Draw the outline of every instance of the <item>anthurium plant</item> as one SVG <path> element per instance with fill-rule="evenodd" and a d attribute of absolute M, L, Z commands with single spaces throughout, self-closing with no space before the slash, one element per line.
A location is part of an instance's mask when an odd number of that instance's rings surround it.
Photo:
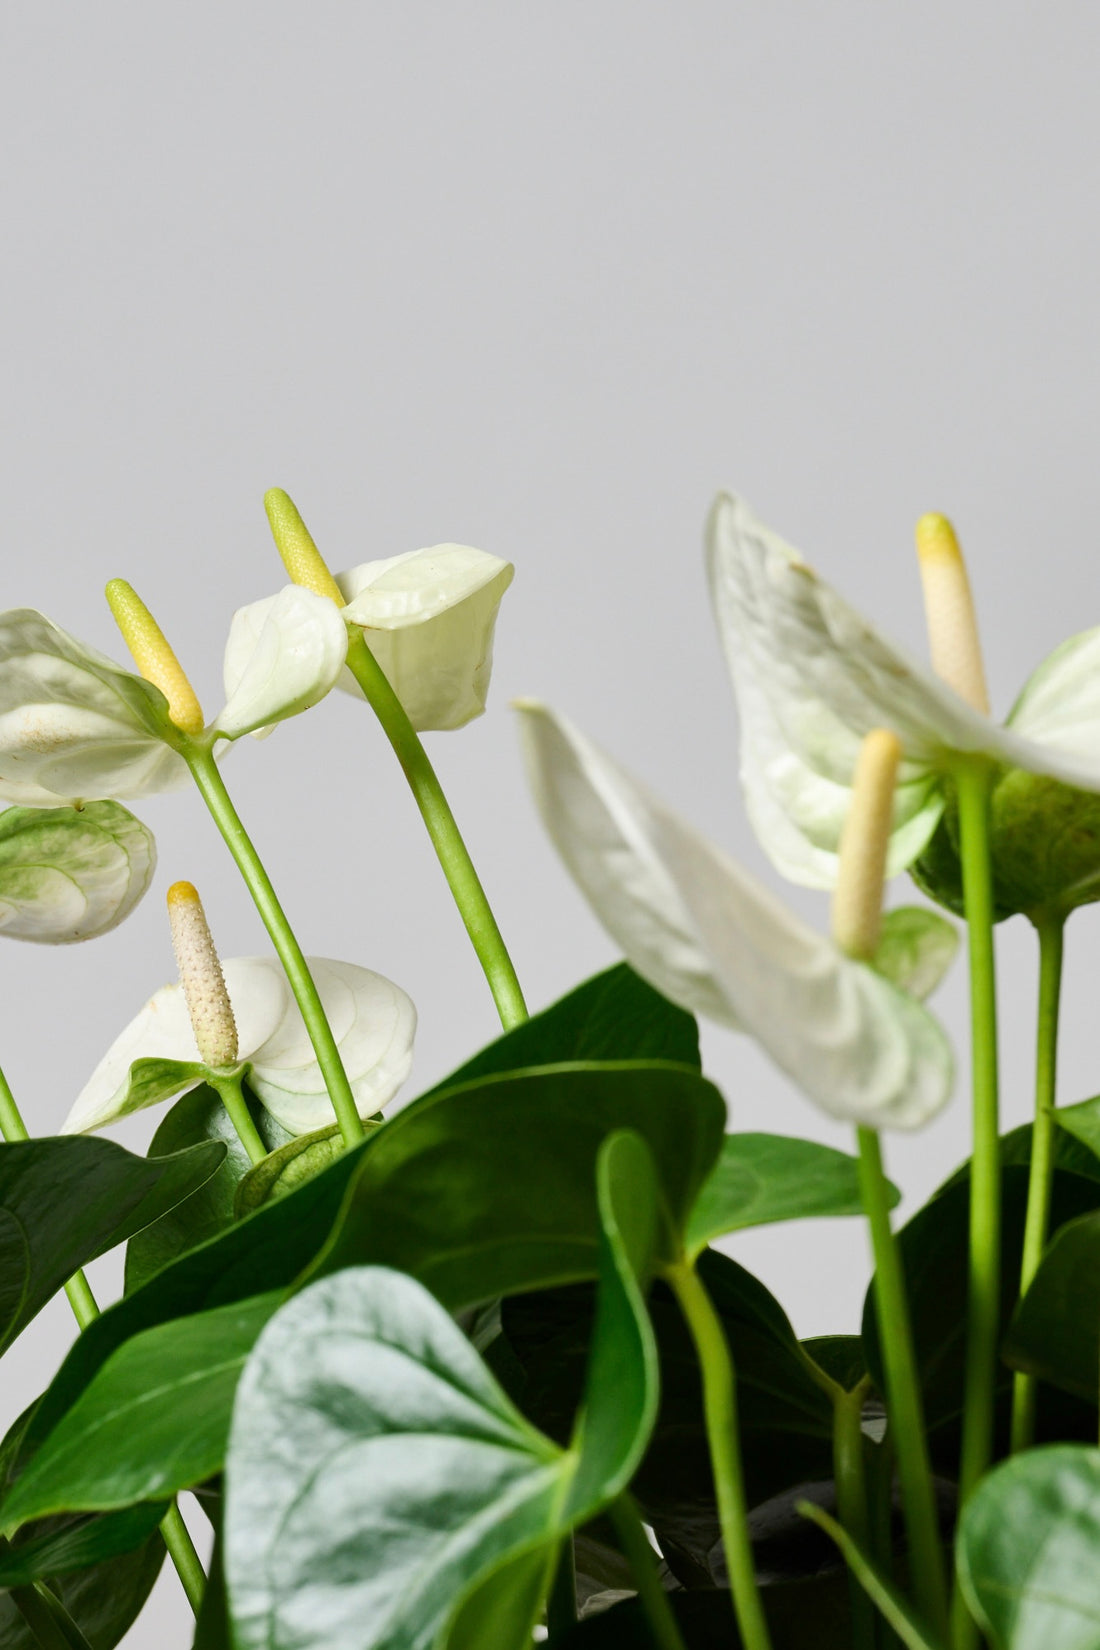
<path fill-rule="evenodd" d="M 533 1013 L 420 733 L 459 730 L 487 705 L 495 624 L 512 565 L 462 544 L 412 550 L 333 575 L 288 495 L 264 501 L 289 583 L 229 619 L 224 708 L 209 722 L 167 639 L 130 584 L 112 578 L 106 594 L 135 668 L 103 656 L 31 609 L 0 614 L 0 939 L 53 945 L 91 941 L 131 917 L 155 877 L 155 842 L 132 808 L 147 794 L 195 784 L 266 931 L 263 955 L 220 959 L 216 891 L 176 881 L 166 894 L 175 976 L 126 1005 L 57 1136 L 31 1138 L 18 1100 L 0 1074 L 0 1352 L 63 1289 L 80 1330 L 60 1368 L 0 1444 L 0 1650 L 111 1650 L 132 1628 L 166 1559 L 194 1612 L 194 1650 L 736 1650 L 1100 1650 L 1100 1098 L 1056 1105 L 1057 1029 L 1065 921 L 1100 892 L 1100 628 L 1067 641 L 1031 676 L 1004 726 L 990 717 L 972 595 L 954 530 L 941 515 L 917 524 L 932 663 L 904 658 L 736 497 L 720 495 L 706 531 L 710 593 L 738 707 L 745 806 L 779 873 L 832 894 L 819 926 L 808 924 L 555 710 L 529 699 L 514 707 L 534 799 L 551 841 L 625 960 Z M 380 721 L 411 788 L 502 1026 L 487 1048 L 456 1048 L 453 1074 L 423 1095 L 407 1095 L 417 1013 L 405 990 L 357 959 L 305 957 L 225 783 L 230 746 L 316 708 L 339 686 Z M 741 1230 L 814 1216 L 866 1222 L 872 1265 L 861 1329 L 801 1342 L 777 1299 L 725 1251 Z M 927 1002 L 963 941 L 970 961 L 972 1152 L 903 1226 L 884 1158 L 959 1096 L 954 1051 Z M 851 1151 L 729 1125 L 723 1096 L 701 1069 L 697 1015 L 757 1041 L 812 1105 L 852 1126 Z M 1020 914 L 1036 929 L 1040 959 L 1034 1123 L 1004 1135 L 999 1120 L 993 927 Z M 100 1131 L 150 1106 L 160 1113 L 147 1156 L 127 1152 Z M 97 1302 L 82 1268 L 125 1245 L 122 1298 Z M 883 908 L 887 880 L 908 871 L 923 896 Z"/>

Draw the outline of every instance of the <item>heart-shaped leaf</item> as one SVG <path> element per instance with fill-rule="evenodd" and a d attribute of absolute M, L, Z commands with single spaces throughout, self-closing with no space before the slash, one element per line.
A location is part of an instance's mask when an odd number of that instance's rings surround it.
<path fill-rule="evenodd" d="M 152 1137 L 149 1156 L 176 1152 L 204 1141 L 219 1140 L 225 1148 L 224 1161 L 208 1181 L 153 1225 L 136 1234 L 127 1245 L 125 1280 L 126 1293 L 132 1293 L 170 1262 L 233 1225 L 236 1187 L 253 1165 L 232 1124 L 217 1092 L 202 1084 L 179 1099 L 165 1115 Z M 248 1109 L 265 1145 L 273 1152 L 287 1141 L 287 1133 L 257 1100 L 247 1096 Z"/>
<path fill-rule="evenodd" d="M 378 1132 L 361 1158 L 337 1227 L 316 1266 L 318 1274 L 365 1262 L 399 1267 L 417 1277 L 452 1310 L 508 1293 L 594 1275 L 599 1228 L 591 1171 L 602 1140 L 617 1128 L 632 1127 L 647 1141 L 656 1163 L 671 1227 L 662 1242 L 678 1251 L 681 1227 L 720 1146 L 725 1107 L 718 1090 L 689 1068 L 644 1062 L 597 1065 L 576 1064 L 509 1074 L 433 1094 L 413 1104 Z"/>
<path fill-rule="evenodd" d="M 107 1357 L 128 1338 L 174 1317 L 288 1286 L 314 1261 L 318 1274 L 349 1264 L 385 1264 L 420 1276 L 453 1307 L 467 1306 L 505 1291 L 596 1274 L 599 1224 L 593 1185 L 595 1159 L 605 1136 L 626 1125 L 645 1137 L 658 1164 L 664 1205 L 681 1224 L 719 1150 L 726 1107 L 717 1090 L 694 1072 L 678 1066 L 625 1063 L 615 1066 L 566 1066 L 501 1077 L 418 1100 L 321 1173 L 172 1264 L 89 1327 L 62 1364 L 33 1419 L 26 1447 L 34 1449 L 75 1401 Z M 324 1242 L 340 1215 L 339 1225 L 327 1247 Z"/>
<path fill-rule="evenodd" d="M 1092 1213 L 1070 1222 L 1056 1232 L 1023 1299 L 1018 1304 L 1005 1342 L 1004 1357 L 1012 1367 L 1032 1373 L 1096 1404 L 1100 1379 L 1100 1213 Z"/>
<path fill-rule="evenodd" d="M 141 1546 L 157 1529 L 167 1509 L 167 1503 L 147 1503 L 99 1516 L 82 1516 L 42 1520 L 48 1527 L 24 1540 L 0 1547 L 0 1589 L 9 1589 L 32 1584 L 37 1579 L 74 1573 Z"/>
<path fill-rule="evenodd" d="M 125 1637 L 144 1606 L 161 1567 L 166 1552 L 159 1531 L 154 1531 L 141 1546 L 73 1573 L 43 1578 L 94 1650 L 111 1650 Z M 42 1650 L 40 1645 L 9 1592 L 0 1594 L 0 1645 L 5 1650 Z"/>
<path fill-rule="evenodd" d="M 131 1235 L 159 1219 L 213 1176 L 224 1158 L 224 1147 L 214 1141 L 163 1157 L 139 1158 L 112 1142 L 97 1139 L 55 1138 L 0 1144 L 0 1349 L 10 1343 L 73 1273 Z"/>
<path fill-rule="evenodd" d="M 721 1156 L 692 1208 L 685 1237 L 688 1254 L 693 1257 L 717 1236 L 756 1226 L 801 1218 L 857 1215 L 862 1212 L 857 1160 L 827 1146 L 790 1137 L 761 1134 L 729 1134 L 723 1141 Z M 892 1204 L 900 1197 L 891 1186 Z"/>
<path fill-rule="evenodd" d="M 415 1280 L 380 1267 L 346 1269 L 309 1286 L 280 1312 L 258 1342 L 239 1391 L 230 1442 L 225 1558 L 232 1619 L 239 1650 L 384 1650 L 429 1650 L 465 1593 L 504 1562 L 542 1549 L 546 1563 L 562 1537 L 613 1499 L 631 1478 L 656 1409 L 656 1360 L 639 1284 L 651 1262 L 657 1226 L 656 1180 L 645 1144 L 634 1134 L 620 1132 L 599 1151 L 598 1173 L 601 1226 L 600 1300 L 584 1403 L 570 1448 L 564 1451 L 531 1427 L 502 1391 L 449 1316 Z M 494 1635 L 494 1650 L 511 1650 L 530 1641 L 531 1571 L 525 1562 L 513 1591 L 514 1570 L 504 1577 L 510 1602 L 505 1632 Z"/>
<path fill-rule="evenodd" d="M 1000 1650 L 1094 1650 L 1100 1641 L 1100 1449 L 1067 1445 L 1026 1452 L 1000 1465 L 977 1487 L 964 1512 L 957 1540 L 959 1578 L 972 1612 Z"/>
<path fill-rule="evenodd" d="M 0 1504 L 0 1520 L 8 1533 L 29 1520 L 61 1512 L 126 1508 L 139 1501 L 162 1500 L 209 1477 L 222 1466 L 232 1396 L 245 1360 L 260 1331 L 283 1298 L 272 1294 L 158 1326 L 124 1343 L 47 1436 Z"/>
<path fill-rule="evenodd" d="M 952 1473 L 957 1466 L 957 1435 L 963 1404 L 969 1235 L 969 1180 L 964 1178 L 938 1194 L 898 1232 L 898 1241 L 909 1300 L 915 1350 L 933 1456 L 938 1468 Z M 1017 1302 L 1029 1173 L 1022 1167 L 1011 1165 L 1002 1170 L 1001 1324 L 1007 1326 Z M 1058 1169 L 1053 1175 L 1051 1230 L 1100 1205 L 1100 1182 Z M 873 1290 L 869 1291 L 864 1310 L 863 1337 L 868 1367 L 880 1391 L 884 1390 Z M 1067 1412 L 1072 1403 L 1048 1392 L 1040 1394 L 1040 1436 L 1048 1436 L 1042 1406 L 1055 1397 L 1058 1409 L 1056 1436 L 1075 1437 L 1080 1418 Z M 1012 1373 L 1002 1365 L 998 1372 L 999 1424 L 1006 1420 Z"/>
<path fill-rule="evenodd" d="M 698 1029 L 694 1016 L 670 1002 L 625 964 L 620 963 L 582 983 L 566 996 L 489 1044 L 429 1093 L 468 1084 L 478 1078 L 570 1061 L 618 1061 L 631 1059 L 665 1061 L 700 1069 Z"/>

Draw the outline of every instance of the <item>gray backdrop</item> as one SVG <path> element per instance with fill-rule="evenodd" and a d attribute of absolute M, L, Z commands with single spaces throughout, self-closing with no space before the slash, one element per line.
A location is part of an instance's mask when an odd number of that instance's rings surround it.
<path fill-rule="evenodd" d="M 270 484 L 292 491 L 335 567 L 452 538 L 514 560 L 518 573 L 501 618 L 491 712 L 474 727 L 430 742 L 535 1007 L 615 956 L 542 838 L 520 775 L 508 698 L 538 694 L 568 713 L 772 882 L 738 804 L 736 724 L 704 596 L 699 531 L 714 489 L 731 484 L 896 638 L 924 646 L 911 524 L 927 508 L 953 514 L 971 559 L 995 707 L 1005 713 L 1026 672 L 1061 638 L 1100 619 L 1095 557 L 1096 21 L 1092 7 L 749 3 L 347 4 L 8 3 L 2 10 L 4 604 L 36 604 L 79 635 L 119 653 L 100 589 L 110 575 L 128 576 L 159 614 L 212 715 L 220 703 L 220 654 L 231 610 L 282 582 L 259 501 Z M 387 748 L 361 707 L 338 697 L 261 745 L 237 749 L 225 771 L 308 951 L 367 962 L 406 985 L 422 1015 L 412 1095 L 494 1033 L 493 1009 Z M 51 1131 L 111 1038 L 171 969 L 162 893 L 179 876 L 201 886 L 224 955 L 264 950 L 264 933 L 196 799 L 182 795 L 140 805 L 161 846 L 156 890 L 123 929 L 85 949 L 5 949 L 2 1058 L 33 1130 Z M 772 1230 L 731 1246 L 778 1292 L 802 1333 L 854 1329 L 867 1271 L 863 1232 L 855 1222 Z M 740 1125 L 845 1142 L 745 1040 L 707 1030 L 706 1057 Z M 1035 967 L 1028 929 L 1003 929 L 1005 1114 L 1014 1122 L 1028 1111 Z M 1069 934 L 1062 1096 L 1091 1093 L 1095 916 L 1082 913 Z M 921 1136 L 888 1142 L 889 1164 L 914 1205 L 965 1151 L 965 1058 L 955 1107 Z M 6 1361 L 5 1422 L 44 1382 L 73 1333 L 61 1301 Z M 171 1574 L 129 1645 L 187 1645 L 187 1610 Z M 964 1034 L 962 969 L 939 999 L 953 1034 Z M 109 1262 L 95 1269 L 105 1299 L 119 1284 Z M 824 923 L 825 898 L 802 894 L 798 905 Z M 152 1117 L 122 1136 L 140 1146 Z"/>

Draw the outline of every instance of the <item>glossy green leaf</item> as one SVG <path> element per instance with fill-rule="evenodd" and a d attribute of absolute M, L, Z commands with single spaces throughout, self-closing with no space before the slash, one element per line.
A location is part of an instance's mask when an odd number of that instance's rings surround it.
<path fill-rule="evenodd" d="M 78 1572 L 45 1579 L 94 1650 L 111 1650 L 126 1636 L 147 1601 L 162 1564 L 166 1550 L 159 1532 L 154 1531 L 141 1546 Z M 7 1592 L 0 1595 L 0 1650 L 40 1650 L 39 1644 Z"/>
<path fill-rule="evenodd" d="M 725 1105 L 717 1090 L 697 1073 L 685 1067 L 639 1062 L 598 1065 L 577 1064 L 509 1074 L 434 1093 L 408 1107 L 377 1133 L 360 1160 L 338 1226 L 315 1267 L 318 1274 L 361 1263 L 396 1266 L 420 1279 L 445 1304 L 455 1309 L 517 1291 L 595 1274 L 599 1232 L 592 1168 L 606 1134 L 625 1126 L 637 1130 L 652 1151 L 673 1233 L 679 1232 L 720 1147 Z M 662 1241 L 676 1249 L 679 1239 L 671 1234 Z"/>
<path fill-rule="evenodd" d="M 969 1202 L 969 1182 L 964 1179 L 938 1194 L 899 1231 L 898 1241 L 910 1305 L 914 1342 L 933 1454 L 939 1469 L 954 1472 L 957 1467 L 957 1433 L 962 1410 L 965 1356 Z M 1028 1171 L 1012 1164 L 1002 1171 L 1001 1325 L 1006 1328 L 1016 1305 L 1027 1197 Z M 1052 1179 L 1052 1230 L 1100 1205 L 1100 1182 L 1059 1169 Z M 1079 1437 L 1078 1427 L 1086 1418 L 1075 1413 L 1070 1400 L 1040 1392 L 1040 1437 L 1050 1436 L 1042 1412 L 1054 1402 L 1053 1429 L 1057 1437 Z M 880 1391 L 883 1379 L 873 1291 L 869 1291 L 864 1310 L 863 1337 L 868 1367 Z M 1012 1379 L 1012 1372 L 1002 1364 L 998 1366 L 999 1448 L 1004 1442 L 1003 1428 Z"/>
<path fill-rule="evenodd" d="M 832 1405 L 822 1385 L 815 1380 L 783 1309 L 758 1280 L 731 1259 L 715 1251 L 705 1251 L 697 1268 L 719 1315 L 737 1366 L 742 1449 L 748 1500 L 752 1507 L 795 1485 L 832 1476 Z M 676 1572 L 697 1568 L 711 1580 L 710 1559 L 720 1537 L 702 1402 L 701 1378 L 695 1347 L 673 1295 L 660 1283 L 650 1295 L 649 1311 L 659 1349 L 661 1398 L 657 1423 L 632 1487 Z M 501 1309 L 502 1330 L 524 1374 L 518 1397 L 525 1413 L 553 1438 L 565 1444 L 583 1386 L 593 1321 L 593 1291 L 588 1284 L 504 1300 Z"/>
<path fill-rule="evenodd" d="M 1097 1650 L 1100 1638 L 1100 1450 L 1080 1446 L 1057 1446 L 1021 1454 L 998 1467 L 978 1486 L 964 1512 L 957 1542 L 959 1576 L 968 1604 L 999 1650 Z"/>
<path fill-rule="evenodd" d="M 493 1075 L 571 1061 L 656 1060 L 700 1068 L 698 1029 L 694 1016 L 670 1002 L 645 981 L 626 963 L 620 963 L 582 983 L 566 996 L 497 1039 L 429 1092 L 434 1093 Z"/>
<path fill-rule="evenodd" d="M 339 1125 L 335 1125 L 288 1139 L 258 1164 L 250 1167 L 237 1186 L 234 1207 L 236 1217 L 241 1218 L 275 1198 L 284 1196 L 331 1165 L 346 1150 Z M 381 1121 L 364 1120 L 364 1128 L 368 1134 L 382 1126 Z"/>
<path fill-rule="evenodd" d="M 414 1650 L 432 1647 L 467 1589 L 508 1560 L 553 1543 L 620 1493 L 636 1465 L 656 1408 L 655 1357 L 638 1281 L 648 1270 L 657 1224 L 655 1181 L 647 1150 L 638 1137 L 622 1132 L 604 1144 L 597 1171 L 602 1228 L 599 1307 L 585 1400 L 570 1449 L 563 1451 L 532 1428 L 504 1394 L 446 1312 L 414 1280 L 383 1268 L 352 1268 L 320 1280 L 286 1305 L 260 1339 L 242 1382 L 234 1415 L 227 1474 L 226 1569 L 237 1650 Z M 509 1589 L 507 1633 L 494 1636 L 494 1650 L 519 1650 L 531 1636 L 517 1602 L 532 1602 L 524 1565 L 521 1588 L 512 1591 L 515 1571 L 502 1578 Z"/>
<path fill-rule="evenodd" d="M 1088 1149 L 1096 1164 L 1095 1172 L 1100 1173 L 1100 1095 L 1075 1104 L 1056 1108 L 1053 1114 L 1056 1122 L 1060 1128 Z"/>
<path fill-rule="evenodd" d="M 0 1589 L 25 1586 L 40 1578 L 54 1577 L 82 1570 L 122 1553 L 129 1552 L 142 1545 L 156 1530 L 167 1508 L 167 1503 L 148 1503 L 99 1516 L 45 1519 L 50 1528 L 12 1544 L 0 1544 Z"/>
<path fill-rule="evenodd" d="M 281 1302 L 281 1294 L 272 1294 L 162 1325 L 128 1341 L 109 1359 L 75 1404 L 42 1443 L 0 1504 L 0 1521 L 8 1532 L 29 1520 L 63 1511 L 120 1509 L 139 1501 L 161 1500 L 210 1476 L 222 1466 L 232 1398 L 241 1370 L 259 1332 Z"/>
<path fill-rule="evenodd" d="M 214 1174 L 224 1157 L 224 1148 L 212 1142 L 170 1156 L 146 1159 L 134 1156 L 113 1142 L 95 1139 L 55 1138 L 0 1145 L 0 1349 L 10 1342 L 75 1271 L 173 1208 Z"/>
<path fill-rule="evenodd" d="M 1091 1213 L 1069 1223 L 1056 1232 L 1023 1299 L 1019 1302 L 1006 1338 L 1004 1357 L 1013 1367 L 1036 1375 L 1096 1404 L 1100 1385 L 1100 1213 Z"/>
<path fill-rule="evenodd" d="M 218 1094 L 206 1085 L 201 1085 L 180 1098 L 160 1122 L 150 1144 L 149 1156 L 176 1152 L 205 1141 L 221 1141 L 226 1153 L 221 1166 L 203 1185 L 154 1224 L 132 1237 L 126 1250 L 125 1291 L 130 1294 L 171 1261 L 233 1225 L 236 1187 L 252 1166 Z M 258 1101 L 249 1097 L 249 1111 L 267 1148 L 272 1151 L 285 1143 L 289 1136 Z"/>
<path fill-rule="evenodd" d="M 857 1160 L 830 1147 L 790 1137 L 761 1134 L 729 1134 L 723 1141 L 721 1156 L 691 1210 L 685 1240 L 688 1253 L 693 1257 L 716 1237 L 747 1228 L 801 1218 L 862 1214 Z M 897 1202 L 900 1194 L 891 1186 L 892 1204 Z"/>
<path fill-rule="evenodd" d="M 420 1276 L 455 1308 L 516 1288 L 550 1285 L 559 1279 L 595 1275 L 598 1249 L 598 1222 L 593 1182 L 596 1154 L 606 1135 L 627 1125 L 645 1137 L 657 1162 L 664 1203 L 681 1223 L 720 1148 L 726 1106 L 717 1090 L 694 1072 L 678 1066 L 627 1065 L 553 1068 L 498 1078 L 413 1102 L 359 1147 L 313 1178 L 173 1263 L 86 1329 L 62 1365 L 33 1420 L 27 1448 L 33 1449 L 73 1403 L 109 1355 L 128 1338 L 169 1319 L 291 1285 L 313 1261 L 323 1270 L 364 1263 L 392 1265 Z M 340 1216 L 334 1242 L 321 1249 Z"/>
<path fill-rule="evenodd" d="M 905 906 L 884 912 L 880 939 L 871 965 L 900 989 L 922 1001 L 935 990 L 952 964 L 959 947 L 959 931 L 954 924 L 927 907 Z"/>

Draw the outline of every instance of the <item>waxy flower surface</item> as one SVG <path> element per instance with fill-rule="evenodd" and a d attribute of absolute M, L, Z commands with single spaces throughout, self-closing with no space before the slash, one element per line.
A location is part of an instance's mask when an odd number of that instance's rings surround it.
<path fill-rule="evenodd" d="M 544 824 L 594 911 L 639 974 L 679 1005 L 753 1036 L 811 1099 L 831 1115 L 875 1127 L 915 1128 L 936 1114 L 950 1094 L 954 1071 L 951 1051 L 941 1028 L 921 1005 L 866 964 L 852 960 L 801 921 L 735 863 L 657 800 L 566 721 L 540 705 L 524 701 L 519 707 L 528 772 Z"/>
<path fill-rule="evenodd" d="M 50 944 L 72 943 L 96 937 L 113 929 L 131 912 L 149 887 L 156 861 L 155 842 L 145 825 L 117 803 L 109 800 L 89 803 L 78 811 L 73 808 L 9 808 L 0 814 L 0 936 Z"/>
<path fill-rule="evenodd" d="M 484 712 L 491 674 L 493 636 L 499 604 L 515 573 L 512 565 L 482 551 L 462 545 L 444 544 L 361 565 L 333 576 L 344 599 L 343 620 L 361 627 L 373 654 L 417 731 L 457 729 Z M 247 653 L 275 597 L 245 607 L 237 614 L 225 661 L 227 682 L 236 671 L 238 657 Z M 349 671 L 343 671 L 337 685 L 360 698 L 363 692 Z"/>
<path fill-rule="evenodd" d="M 296 1136 L 334 1123 L 334 1114 L 310 1039 L 279 962 L 274 958 L 238 958 L 221 964 L 238 1036 L 238 1064 L 250 1088 L 283 1127 Z M 77 1099 L 60 1132 L 86 1133 L 204 1082 L 210 1070 L 200 1058 L 184 992 L 178 983 L 160 988 L 114 1042 Z M 411 1070 L 417 1012 L 408 996 L 390 980 L 358 965 L 310 957 L 308 964 L 334 1035 L 361 1116 L 370 1117 L 393 1098 Z"/>
<path fill-rule="evenodd" d="M 22 609 L 0 614 L 0 798 L 37 808 L 101 798 L 126 799 L 180 787 L 187 782 L 187 768 L 179 752 L 185 736 L 170 716 L 167 698 L 158 688 L 72 636 L 35 610 Z M 231 630 L 232 671 L 226 670 L 227 701 L 221 714 L 197 737 L 209 743 L 230 740 L 293 715 L 319 701 L 334 685 L 346 657 L 346 628 L 331 602 L 290 585 L 270 601 L 262 625 L 250 626 L 246 644 L 238 645 Z"/>
<path fill-rule="evenodd" d="M 888 869 L 892 874 L 910 864 L 925 848 L 945 809 L 945 783 L 960 758 L 976 757 L 1085 791 L 1100 791 L 1100 628 L 1065 642 L 1034 672 L 1002 727 L 931 671 L 886 641 L 737 497 L 723 492 L 712 509 L 707 531 L 707 560 L 712 602 L 741 717 L 741 772 L 748 812 L 763 847 L 779 870 L 796 882 L 827 888 L 835 883 L 837 846 L 851 796 L 851 779 L 860 742 L 873 728 L 887 727 L 901 739 L 903 751 Z"/>

